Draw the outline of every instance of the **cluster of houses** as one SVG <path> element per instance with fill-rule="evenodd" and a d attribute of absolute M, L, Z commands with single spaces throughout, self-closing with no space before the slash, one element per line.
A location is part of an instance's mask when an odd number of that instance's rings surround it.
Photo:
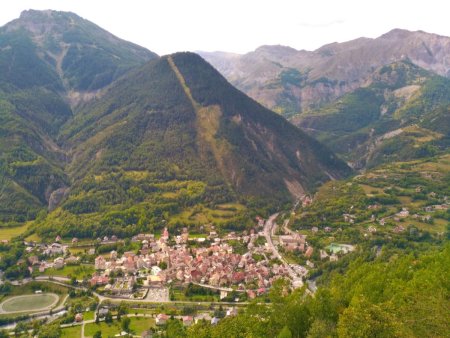
<path fill-rule="evenodd" d="M 306 235 L 302 235 L 297 233 L 290 235 L 283 235 L 279 236 L 279 243 L 285 250 L 290 251 L 299 251 L 303 253 L 304 252 L 305 252 L 308 248 L 312 255 L 312 247 L 307 247 L 306 239 Z"/>
<path fill-rule="evenodd" d="M 31 274 L 34 271 L 45 272 L 45 270 L 50 268 L 61 269 L 66 265 L 74 265 L 79 264 L 80 258 L 72 255 L 68 257 L 66 257 L 68 246 L 55 242 L 49 245 L 45 244 L 39 244 L 32 242 L 25 242 L 26 247 L 25 251 L 30 254 L 34 252 L 35 253 L 40 255 L 46 256 L 46 259 L 40 260 L 37 255 L 31 255 L 27 258 L 28 268 Z M 62 240 L 57 237 L 56 240 Z"/>
<path fill-rule="evenodd" d="M 211 285 L 215 287 L 233 285 L 246 284 L 255 282 L 259 288 L 269 287 L 273 281 L 274 275 L 286 275 L 287 273 L 282 266 L 275 266 L 270 268 L 265 261 L 256 262 L 249 252 L 242 255 L 234 253 L 232 247 L 225 243 L 220 244 L 214 244 L 207 248 L 201 248 L 189 250 L 182 247 L 178 248 L 174 248 L 169 251 L 169 268 L 161 273 L 168 280 L 176 280 L 182 282 L 194 282 Z"/>
<path fill-rule="evenodd" d="M 209 246 L 190 247 L 186 244 L 189 238 L 186 228 L 180 236 L 174 236 L 175 244 L 169 245 L 169 232 L 165 228 L 160 238 L 156 239 L 154 235 L 148 234 L 141 234 L 133 237 L 133 241 L 140 241 L 142 245 L 139 253 L 131 252 L 125 252 L 120 258 L 115 250 L 107 256 L 100 255 L 95 260 L 95 269 L 103 272 L 92 277 L 90 285 L 105 285 L 109 283 L 109 277 L 112 272 L 122 271 L 124 275 L 138 275 L 145 277 L 144 286 L 162 286 L 170 282 L 188 283 L 193 282 L 217 287 L 233 285 L 242 285 L 253 283 L 259 288 L 266 288 L 270 286 L 275 278 L 279 278 L 288 274 L 283 265 L 274 265 L 269 267 L 268 260 L 255 261 L 250 251 L 242 254 L 233 253 L 233 247 L 226 242 L 227 239 L 235 239 L 232 233 L 223 239 L 218 238 L 216 232 L 211 232 L 209 237 L 211 241 Z M 253 233 L 240 239 L 249 247 L 253 246 L 253 241 L 258 236 Z"/>
<path fill-rule="evenodd" d="M 185 326 L 189 326 L 202 320 L 210 321 L 213 325 L 217 324 L 221 319 L 217 317 L 211 317 L 209 313 L 201 313 L 194 317 L 190 316 L 173 316 L 182 321 Z M 163 325 L 167 324 L 167 321 L 172 317 L 166 314 L 161 313 L 156 316 L 155 321 L 156 325 Z M 225 317 L 235 316 L 239 313 L 236 307 L 231 307 L 225 311 Z"/>

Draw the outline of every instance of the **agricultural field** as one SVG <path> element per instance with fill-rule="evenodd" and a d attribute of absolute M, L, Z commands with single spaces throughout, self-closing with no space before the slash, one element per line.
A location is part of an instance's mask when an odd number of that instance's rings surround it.
<path fill-rule="evenodd" d="M 18 236 L 24 233 L 28 228 L 28 223 L 25 224 L 17 227 L 10 227 L 0 226 L 0 240 L 10 240 L 14 237 Z"/>
<path fill-rule="evenodd" d="M 83 264 L 81 265 L 67 265 L 65 266 L 61 269 L 57 269 L 51 268 L 44 271 L 43 275 L 48 276 L 68 277 L 69 278 L 74 277 L 78 279 L 82 279 L 85 277 L 92 275 L 95 271 L 94 266 L 92 265 Z"/>
<path fill-rule="evenodd" d="M 231 204 L 222 204 L 213 209 L 200 205 L 187 209 L 178 214 L 173 215 L 170 219 L 170 223 L 181 223 L 189 225 L 204 224 L 213 223 L 219 226 L 226 223 L 234 220 L 245 211 L 245 207 L 243 205 L 235 203 Z"/>

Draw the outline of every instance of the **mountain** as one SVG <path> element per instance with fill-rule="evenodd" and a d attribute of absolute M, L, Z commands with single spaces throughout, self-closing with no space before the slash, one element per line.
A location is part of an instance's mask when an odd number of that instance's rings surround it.
<path fill-rule="evenodd" d="M 63 124 L 72 119 L 79 106 L 99 95 L 102 89 L 129 70 L 140 65 L 157 56 L 143 48 L 120 39 L 89 22 L 72 13 L 49 11 L 29 11 L 22 12 L 21 17 L 0 28 L 0 206 L 0 221 L 21 221 L 31 218 L 52 199 L 52 193 L 70 186 L 70 179 L 63 170 L 68 157 L 58 142 L 58 134 Z"/>
<path fill-rule="evenodd" d="M 145 49 L 119 39 L 91 23 L 71 13 L 48 11 L 29 11 L 0 29 L 1 104 L 0 118 L 4 120 L 0 136 L 2 189 L 0 197 L 4 209 L 0 212 L 3 222 L 33 219 L 39 211 L 48 207 L 50 214 L 39 213 L 36 228 L 41 237 L 55 235 L 84 237 L 114 233 L 120 235 L 149 231 L 167 222 L 178 227 L 187 224 L 198 226 L 209 223 L 221 224 L 230 228 L 244 227 L 256 209 L 278 206 L 314 189 L 324 181 L 345 176 L 351 173 L 351 169 L 324 146 L 276 114 L 263 107 L 232 86 L 211 66 L 196 54 L 182 53 L 160 58 Z"/>
<path fill-rule="evenodd" d="M 199 215 L 209 213 L 211 218 L 231 229 L 238 229 L 245 225 L 248 220 L 235 217 L 240 208 L 251 210 L 252 205 L 279 205 L 312 190 L 322 182 L 350 174 L 350 169 L 326 148 L 281 117 L 252 100 L 229 84 L 216 70 L 195 53 L 178 53 L 152 61 L 130 72 L 111 86 L 100 99 L 87 104 L 61 132 L 62 141 L 71 149 L 70 156 L 72 160 L 65 170 L 74 181 L 70 194 L 63 204 L 38 230 L 41 234 L 83 237 L 89 231 L 97 234 L 147 231 L 167 221 L 173 226 L 202 225 Z M 180 217 L 187 212 L 189 216 L 181 222 Z"/>
<path fill-rule="evenodd" d="M 221 52 L 206 53 L 200 52 L 203 57 L 215 67 L 233 84 L 253 98 L 267 107 L 287 117 L 312 109 L 317 108 L 324 104 L 332 102 L 337 98 L 362 86 L 373 71 L 387 64 L 407 59 L 420 67 L 446 77 L 450 76 L 450 38 L 420 31 L 412 32 L 405 30 L 395 29 L 375 39 L 362 38 L 342 43 L 334 43 L 326 45 L 314 51 L 299 51 L 289 47 L 279 46 L 263 46 L 245 55 L 230 54 Z"/>
<path fill-rule="evenodd" d="M 141 47 L 118 38 L 94 24 L 70 12 L 28 10 L 23 12 L 20 17 L 1 28 L 2 39 L 6 46 L 2 48 L 12 47 L 8 54 L 10 58 L 20 56 L 31 57 L 40 63 L 39 68 L 49 68 L 50 73 L 40 80 L 50 82 L 59 89 L 64 88 L 68 91 L 70 99 L 76 102 L 79 96 L 91 96 L 97 91 L 103 88 L 132 68 L 140 65 L 144 62 L 157 57 L 157 55 Z M 35 85 L 24 72 L 30 71 L 31 63 L 20 63 L 21 59 L 15 59 L 15 68 L 10 69 L 6 72 L 8 79 L 16 84 L 20 79 L 26 79 L 26 86 Z M 57 74 L 59 81 L 53 79 Z"/>
<path fill-rule="evenodd" d="M 357 169 L 374 167 L 378 164 L 431 156 L 448 149 L 450 142 L 450 79 L 435 74 L 417 66 L 407 59 L 377 69 L 362 87 L 342 96 L 334 102 L 317 109 L 293 117 L 291 121 L 315 136 Z"/>

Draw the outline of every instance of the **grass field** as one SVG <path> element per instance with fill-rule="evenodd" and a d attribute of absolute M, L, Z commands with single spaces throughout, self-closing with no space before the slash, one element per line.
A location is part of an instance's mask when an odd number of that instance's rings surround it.
<path fill-rule="evenodd" d="M 115 336 L 117 334 L 121 332 L 120 324 L 116 321 L 112 322 L 114 323 L 109 324 L 109 325 L 103 322 L 97 323 L 99 324 L 94 323 L 86 324 L 85 327 L 85 336 L 88 337 L 93 337 L 93 336 L 97 331 L 101 331 L 103 337 Z"/>
<path fill-rule="evenodd" d="M 86 320 L 93 320 L 94 318 L 94 311 L 87 311 L 89 312 L 84 312 L 83 315 L 83 319 Z"/>
<path fill-rule="evenodd" d="M 120 322 L 115 321 L 109 325 L 101 321 L 99 324 L 94 323 L 86 324 L 85 329 L 85 337 L 92 337 L 97 331 L 101 331 L 103 337 L 115 336 L 121 332 Z M 153 318 L 135 317 L 130 317 L 130 328 L 131 332 L 135 335 L 140 336 L 143 331 L 147 330 L 151 327 L 155 327 L 155 321 Z"/>
<path fill-rule="evenodd" d="M 94 266 L 92 265 L 67 265 L 69 266 L 65 266 L 61 269 L 47 269 L 43 274 L 47 276 L 74 277 L 78 279 L 82 279 L 88 275 L 92 275 L 95 271 Z"/>
<path fill-rule="evenodd" d="M 55 294 L 49 293 L 45 293 L 43 294 L 34 294 L 18 296 L 12 297 L 7 299 L 0 304 L 0 310 L 6 313 L 19 312 L 30 312 L 42 310 L 52 306 L 56 304 L 59 300 L 59 296 Z"/>
<path fill-rule="evenodd" d="M 76 338 L 81 337 L 81 325 L 77 325 L 79 326 L 76 326 L 65 328 L 60 331 L 62 331 L 61 338 Z"/>
<path fill-rule="evenodd" d="M 244 211 L 245 211 L 245 207 L 240 204 L 230 204 L 226 204 L 218 205 L 215 209 L 211 209 L 201 205 L 198 205 L 195 207 L 187 209 L 180 213 L 171 217 L 170 222 L 179 222 L 187 224 L 200 224 L 213 223 L 219 225 L 222 223 L 227 222 L 232 220 Z"/>
<path fill-rule="evenodd" d="M 42 239 L 35 233 L 32 234 L 25 239 L 28 241 L 42 242 L 41 241 Z"/>
<path fill-rule="evenodd" d="M 133 318 L 129 318 L 131 319 L 130 328 L 133 333 L 140 336 L 142 332 L 147 330 L 152 327 L 155 327 L 155 320 L 152 318 L 135 317 Z"/>
<path fill-rule="evenodd" d="M 15 237 L 23 233 L 27 230 L 28 226 L 28 224 L 24 224 L 24 225 L 17 227 L 0 227 L 0 240 L 10 240 L 14 237 Z"/>

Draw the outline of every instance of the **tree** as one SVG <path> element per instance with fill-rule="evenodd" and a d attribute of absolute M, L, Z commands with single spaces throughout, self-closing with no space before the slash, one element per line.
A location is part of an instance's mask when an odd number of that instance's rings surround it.
<path fill-rule="evenodd" d="M 102 334 L 100 330 L 99 330 L 95 332 L 93 338 L 102 338 Z"/>
<path fill-rule="evenodd" d="M 212 330 L 211 325 L 208 321 L 204 320 L 200 320 L 195 324 L 191 326 L 187 329 L 187 337 L 190 338 L 209 338 L 212 336 L 211 332 Z"/>
<path fill-rule="evenodd" d="M 43 325 L 39 331 L 38 336 L 40 338 L 57 338 L 61 337 L 61 329 L 59 325 L 60 324 L 53 324 L 49 325 Z"/>
<path fill-rule="evenodd" d="M 342 314 L 339 319 L 337 331 L 339 336 L 346 337 L 395 337 L 396 335 L 394 324 L 391 319 L 389 311 L 385 308 L 381 309 L 379 305 L 372 304 L 363 297 L 356 297 L 347 309 Z"/>
<path fill-rule="evenodd" d="M 284 326 L 283 328 L 278 335 L 278 338 L 292 338 L 292 334 L 290 330 L 287 326 Z"/>
<path fill-rule="evenodd" d="M 123 319 L 122 317 L 121 324 L 122 330 L 126 332 L 129 332 L 130 326 L 130 322 L 131 322 L 130 318 L 126 317 L 124 317 Z"/>
<path fill-rule="evenodd" d="M 19 322 L 16 326 L 14 330 L 14 333 L 16 337 L 20 336 L 20 333 L 26 331 L 28 328 L 25 322 Z"/>
<path fill-rule="evenodd" d="M 113 322 L 113 318 L 111 312 L 112 311 L 108 311 L 105 316 L 105 322 L 107 323 L 111 323 Z"/>
<path fill-rule="evenodd" d="M 317 319 L 316 319 L 312 324 L 308 332 L 308 338 L 328 338 L 335 337 L 336 335 L 336 330 L 335 325 L 331 322 L 325 320 Z"/>
<path fill-rule="evenodd" d="M 168 338 L 179 338 L 186 337 L 186 332 L 184 327 L 180 320 L 175 319 L 171 319 L 167 322 L 167 326 L 166 333 Z"/>

